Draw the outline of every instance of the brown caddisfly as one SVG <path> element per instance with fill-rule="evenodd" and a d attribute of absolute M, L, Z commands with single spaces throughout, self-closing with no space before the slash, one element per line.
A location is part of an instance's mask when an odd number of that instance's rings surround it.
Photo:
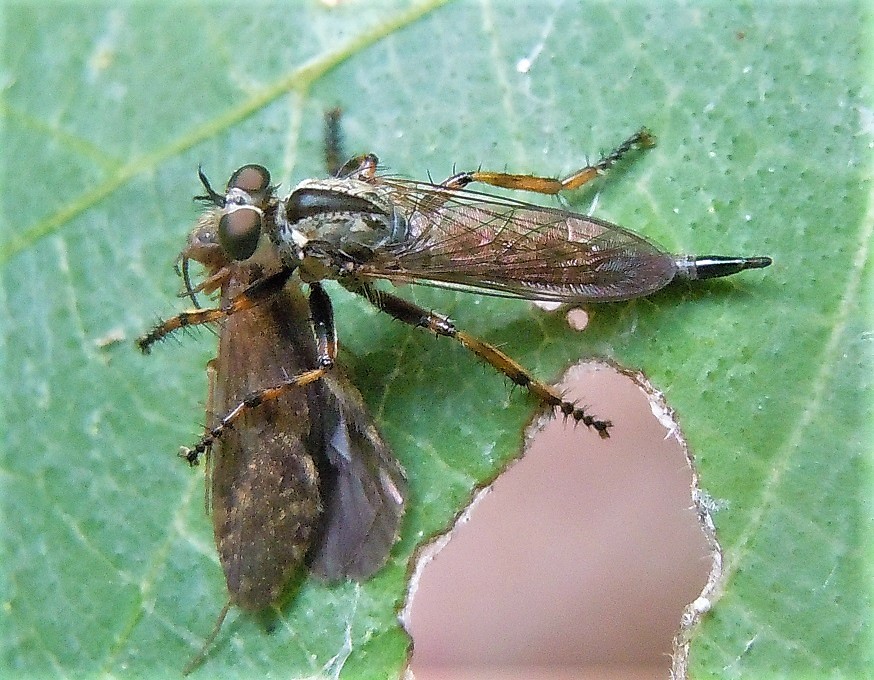
<path fill-rule="evenodd" d="M 597 218 L 468 190 L 471 183 L 550 194 L 575 189 L 607 170 L 632 148 L 650 146 L 654 140 L 643 129 L 594 164 L 561 179 L 483 171 L 457 173 L 440 184 L 412 181 L 380 174 L 375 155 L 357 156 L 338 168 L 329 179 L 307 179 L 282 198 L 264 166 L 246 164 L 233 173 L 223 194 L 214 190 L 201 172 L 206 208 L 181 255 L 188 294 L 220 292 L 218 307 L 186 311 L 159 324 L 137 342 L 143 351 L 177 329 L 202 324 L 220 323 L 219 352 L 211 364 L 207 430 L 197 443 L 181 453 L 192 466 L 207 455 L 209 475 L 208 489 L 216 540 L 230 598 L 202 652 L 188 668 L 199 662 L 232 604 L 253 612 L 275 604 L 303 565 L 324 579 L 366 578 L 382 566 L 396 538 L 407 492 L 404 472 L 377 431 L 357 390 L 335 368 L 337 345 L 331 302 L 320 281 L 332 279 L 396 319 L 453 339 L 535 396 L 542 403 L 608 437 L 611 421 L 595 417 L 537 379 L 504 352 L 458 329 L 451 320 L 377 287 L 375 282 L 413 283 L 512 298 L 565 303 L 615 302 L 648 295 L 675 281 L 714 278 L 768 266 L 771 258 L 672 255 L 632 232 Z M 193 287 L 187 274 L 190 259 L 203 264 L 207 276 Z M 329 140 L 337 140 L 336 115 L 329 118 Z M 336 157 L 336 143 L 331 143 L 328 158 Z"/>

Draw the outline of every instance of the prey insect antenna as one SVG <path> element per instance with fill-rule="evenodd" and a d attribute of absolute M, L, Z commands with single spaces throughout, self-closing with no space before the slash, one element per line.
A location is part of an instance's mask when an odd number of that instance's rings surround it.
<path fill-rule="evenodd" d="M 189 264 L 190 258 L 186 255 L 181 256 L 181 270 L 177 271 L 183 279 L 185 290 L 180 296 L 189 298 L 196 309 L 201 309 L 201 307 L 195 293 L 195 289 L 192 285 L 190 277 Z"/>
<path fill-rule="evenodd" d="M 202 664 L 205 659 L 208 650 L 215 640 L 232 605 L 232 602 L 229 598 L 219 614 L 211 632 L 207 637 L 201 649 L 186 665 L 182 671 L 182 675 L 186 676 Z"/>

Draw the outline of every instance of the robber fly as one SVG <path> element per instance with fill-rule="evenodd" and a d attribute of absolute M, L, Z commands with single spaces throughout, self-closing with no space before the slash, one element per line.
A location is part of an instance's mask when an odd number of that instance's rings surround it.
<path fill-rule="evenodd" d="M 608 437 L 611 423 L 564 399 L 556 389 L 538 380 L 504 352 L 460 330 L 446 317 L 377 288 L 374 282 L 413 283 L 510 298 L 567 303 L 620 301 L 648 295 L 679 279 L 707 279 L 768 266 L 771 258 L 671 255 L 633 232 L 596 218 L 472 191 L 466 187 L 475 183 L 552 195 L 577 188 L 608 170 L 631 149 L 654 144 L 649 131 L 641 130 L 599 161 L 561 179 L 483 171 L 457 173 L 438 185 L 380 174 L 376 155 L 354 156 L 327 179 L 306 179 L 281 198 L 266 168 L 252 163 L 233 172 L 223 194 L 214 190 L 201 170 L 206 208 L 180 257 L 188 294 L 221 292 L 218 307 L 183 312 L 161 323 L 137 341 L 142 351 L 179 328 L 222 322 L 218 357 L 212 362 L 208 428 L 197 443 L 180 454 L 193 466 L 206 454 L 212 467 L 210 488 L 215 534 L 230 594 L 209 645 L 231 603 L 253 611 L 275 603 L 294 571 L 308 560 L 315 573 L 329 579 L 367 577 L 383 564 L 396 536 L 405 500 L 405 475 L 374 426 L 357 391 L 335 368 L 338 345 L 330 299 L 320 282 L 332 279 L 396 319 L 453 339 L 531 393 L 543 404 Z M 187 274 L 190 259 L 202 263 L 208 275 L 194 287 Z M 329 119 L 329 138 L 336 139 L 336 115 Z M 305 302 L 301 283 L 310 289 Z"/>

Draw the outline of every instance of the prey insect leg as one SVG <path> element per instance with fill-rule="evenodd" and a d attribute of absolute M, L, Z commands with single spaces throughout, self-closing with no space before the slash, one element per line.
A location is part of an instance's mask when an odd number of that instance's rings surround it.
<path fill-rule="evenodd" d="M 303 387 L 320 379 L 333 367 L 337 352 L 337 342 L 330 298 L 319 283 L 312 283 L 309 301 L 313 332 L 316 340 L 318 368 L 307 371 L 271 386 L 255 391 L 247 396 L 225 415 L 221 419 L 217 424 L 206 432 L 194 447 L 183 447 L 179 455 L 187 460 L 191 466 L 198 465 L 199 459 L 226 430 L 233 427 L 235 422 L 248 411 L 282 396 L 290 390 Z"/>
<path fill-rule="evenodd" d="M 439 335 L 450 337 L 510 379 L 515 384 L 525 388 L 543 404 L 597 431 L 602 438 L 609 438 L 610 421 L 600 420 L 586 413 L 585 409 L 566 400 L 552 387 L 536 379 L 521 365 L 499 349 L 457 329 L 453 323 L 444 317 L 429 311 L 403 298 L 378 290 L 367 282 L 341 279 L 341 283 L 349 290 L 362 296 L 380 310 L 409 325 L 427 329 Z"/>
<path fill-rule="evenodd" d="M 344 165 L 343 147 L 340 120 L 342 114 L 341 109 L 338 107 L 332 109 L 325 113 L 324 149 L 326 170 L 330 176 L 337 176 L 340 170 Z"/>
<path fill-rule="evenodd" d="M 257 281 L 247 289 L 219 308 L 198 309 L 181 313 L 158 324 L 146 334 L 136 340 L 137 345 L 143 353 L 149 353 L 152 344 L 162 339 L 173 332 L 182 328 L 216 322 L 233 314 L 250 308 L 277 293 L 285 285 L 294 270 L 285 268 L 280 271 L 267 277 Z"/>
<path fill-rule="evenodd" d="M 484 183 L 496 187 L 547 194 L 557 194 L 563 191 L 576 189 L 607 171 L 627 153 L 634 148 L 648 148 L 654 146 L 656 140 L 646 128 L 642 128 L 609 153 L 604 156 L 593 165 L 589 165 L 561 179 L 522 174 L 513 174 L 500 172 L 482 171 L 464 172 L 456 174 L 444 181 L 442 185 L 450 189 L 461 189 L 474 182 Z"/>

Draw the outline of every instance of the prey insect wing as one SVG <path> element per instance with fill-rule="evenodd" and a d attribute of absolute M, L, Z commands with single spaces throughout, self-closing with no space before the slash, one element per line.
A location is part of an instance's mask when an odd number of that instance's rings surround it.
<path fill-rule="evenodd" d="M 212 445 L 210 456 L 210 495 L 215 534 L 232 601 L 246 609 L 259 610 L 276 601 L 289 579 L 307 557 L 313 561 L 313 573 L 327 580 L 367 577 L 383 565 L 398 532 L 406 491 L 405 473 L 377 431 L 356 389 L 338 373 L 250 409 Z M 214 419 L 225 414 L 258 390 L 276 385 L 316 364 L 316 352 L 306 302 L 297 286 L 292 284 L 262 304 L 223 321 L 210 403 Z M 237 272 L 223 288 L 223 301 L 251 282 Z"/>
<path fill-rule="evenodd" d="M 407 214 L 409 239 L 383 247 L 357 269 L 360 274 L 376 278 L 477 292 L 488 295 L 560 302 L 616 301 L 646 295 L 663 287 L 675 277 L 677 268 L 673 257 L 639 235 L 605 221 L 583 215 L 468 190 L 448 189 L 439 185 L 376 177 L 372 182 L 387 186 L 393 202 Z"/>
<path fill-rule="evenodd" d="M 294 391 L 241 415 L 240 422 L 215 441 L 209 454 L 208 485 L 215 538 L 232 603 L 251 611 L 261 610 L 277 600 L 310 549 L 322 509 L 319 474 L 314 455 L 321 445 L 320 396 L 316 385 Z M 287 372 L 297 373 L 313 365 L 314 351 L 312 335 L 306 323 L 307 309 L 303 295 L 284 292 L 261 305 L 223 321 L 210 399 L 210 420 L 215 421 L 256 390 L 280 382 Z M 252 267 L 236 264 L 222 290 L 223 301 L 245 288 L 255 274 Z"/>
<path fill-rule="evenodd" d="M 228 258 L 222 238 L 238 245 L 232 230 L 240 225 L 226 223 L 227 211 L 210 209 L 201 217 L 179 258 L 201 262 L 206 271 L 204 281 L 194 288 L 186 277 L 187 292 L 220 290 L 220 308 L 179 315 L 176 327 L 183 327 L 187 318 L 220 323 L 218 355 L 207 365 L 210 385 L 207 407 L 207 434 L 220 431 L 200 451 L 206 454 L 208 479 L 205 497 L 213 519 L 215 539 L 230 596 L 199 654 L 182 671 L 186 675 L 203 660 L 231 605 L 257 612 L 277 603 L 293 579 L 308 562 L 314 575 L 326 580 L 364 579 L 383 566 L 397 535 L 405 504 L 406 475 L 377 431 L 357 390 L 339 373 L 287 390 L 294 376 L 319 374 L 313 369 L 336 351 L 334 344 L 330 304 L 317 284 L 312 284 L 309 305 L 296 281 L 291 282 L 273 250 L 241 259 Z M 264 186 L 269 176 L 260 166 L 245 166 L 253 171 L 244 176 L 239 170 L 230 183 L 228 197 L 240 177 Z M 244 207 L 242 216 L 243 238 L 259 211 Z M 192 465 L 198 461 L 198 450 L 186 449 L 184 456 Z M 236 308 L 233 301 L 242 302 L 237 313 L 220 311 Z"/>
<path fill-rule="evenodd" d="M 332 581 L 347 577 L 363 580 L 380 568 L 397 538 L 407 487 L 404 470 L 393 456 L 372 420 L 358 390 L 340 372 L 331 372 L 320 381 L 323 407 L 321 413 L 324 442 L 323 450 L 327 465 L 323 466 L 324 514 L 311 565 L 312 572 L 325 580 Z"/>

